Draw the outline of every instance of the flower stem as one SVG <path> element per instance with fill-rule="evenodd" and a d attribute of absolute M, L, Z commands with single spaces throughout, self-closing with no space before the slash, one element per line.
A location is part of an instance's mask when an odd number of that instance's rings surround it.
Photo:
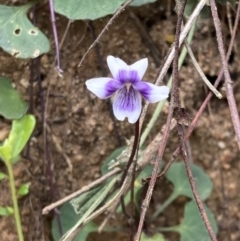
<path fill-rule="evenodd" d="M 18 205 L 16 193 L 16 190 L 15 185 L 13 172 L 12 165 L 11 161 L 7 161 L 5 162 L 8 170 L 10 186 L 12 198 L 13 206 L 14 210 L 14 214 L 16 225 L 19 241 L 24 241 L 24 239 L 23 235 L 21 222 L 20 217 Z"/>

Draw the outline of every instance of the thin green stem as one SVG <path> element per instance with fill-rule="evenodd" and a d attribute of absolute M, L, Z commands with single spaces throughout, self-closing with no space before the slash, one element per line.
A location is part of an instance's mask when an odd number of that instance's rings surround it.
<path fill-rule="evenodd" d="M 159 102 L 152 117 L 144 131 L 142 135 L 141 136 L 139 149 L 140 147 L 140 150 L 150 132 L 158 118 L 166 101 L 167 100 L 164 100 Z M 187 54 L 187 50 L 185 46 L 181 52 L 179 59 L 179 69 L 180 69 L 185 59 Z M 195 30 L 196 25 L 196 21 L 195 21 L 188 35 L 187 41 L 189 42 L 187 43 L 191 43 Z M 172 76 L 168 81 L 167 87 L 171 88 L 172 82 Z"/>
<path fill-rule="evenodd" d="M 14 214 L 16 225 L 19 241 L 24 241 L 20 216 L 18 205 L 17 197 L 16 192 L 14 177 L 13 172 L 12 165 L 11 161 L 7 161 L 5 162 L 8 170 L 10 186 L 12 198 L 13 206 L 14 210 Z"/>
<path fill-rule="evenodd" d="M 175 200 L 178 195 L 178 193 L 174 192 L 172 192 L 172 193 L 168 198 L 163 204 L 158 206 L 157 209 L 150 219 L 151 223 L 157 216 L 160 216 L 158 215 L 164 211 L 164 209 L 165 209 Z"/>

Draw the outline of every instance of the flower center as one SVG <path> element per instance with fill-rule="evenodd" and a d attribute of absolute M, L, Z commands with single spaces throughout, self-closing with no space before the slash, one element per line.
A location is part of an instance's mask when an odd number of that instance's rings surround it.
<path fill-rule="evenodd" d="M 125 87 L 126 87 L 128 94 L 129 92 L 129 91 L 132 85 L 131 83 L 125 83 Z"/>

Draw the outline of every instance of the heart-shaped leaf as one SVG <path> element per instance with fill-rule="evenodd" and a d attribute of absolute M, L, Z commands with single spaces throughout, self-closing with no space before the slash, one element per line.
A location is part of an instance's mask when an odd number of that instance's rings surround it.
<path fill-rule="evenodd" d="M 210 239 L 207 231 L 199 212 L 199 210 L 194 200 L 185 205 L 184 212 L 184 218 L 181 224 L 174 230 L 179 232 L 181 236 L 181 241 L 187 241 L 191 240 L 198 241 L 208 241 L 212 240 Z M 215 234 L 218 232 L 218 228 L 213 214 L 205 205 L 204 207 Z"/>
<path fill-rule="evenodd" d="M 65 203 L 60 209 L 60 217 L 61 225 L 63 233 L 65 233 L 75 225 L 79 219 L 79 215 L 76 214 L 71 204 L 69 203 Z M 78 234 L 74 240 L 75 241 L 86 241 L 89 234 L 89 233 L 97 231 L 98 227 L 92 222 L 87 223 Z M 61 235 L 59 231 L 57 222 L 56 217 L 53 219 L 52 226 L 52 234 L 55 241 L 59 241 L 61 237 Z"/>
<path fill-rule="evenodd" d="M 6 173 L 1 172 L 0 173 L 0 181 L 5 179 L 9 177 L 5 174 Z"/>
<path fill-rule="evenodd" d="M 12 123 L 12 128 L 8 138 L 4 141 L 3 145 L 0 145 L 0 158 L 4 161 L 6 162 L 16 158 L 20 153 L 26 144 L 30 137 L 35 126 L 36 121 L 34 116 L 30 115 L 26 115 L 21 118 L 22 119 L 14 120 Z"/>
<path fill-rule="evenodd" d="M 142 5 L 152 3 L 158 1 L 156 0 L 135 0 L 129 5 L 132 6 L 137 7 Z"/>
<path fill-rule="evenodd" d="M 19 196 L 24 196 L 28 194 L 29 192 L 30 183 L 26 183 L 22 185 L 21 186 L 18 190 L 17 193 Z"/>
<path fill-rule="evenodd" d="M 90 20 L 94 20 L 116 12 L 117 10 L 126 0 L 100 0 L 102 1 L 96 0 L 89 0 L 85 1 L 79 0 L 68 0 L 66 4 L 66 0 L 55 0 L 54 3 L 55 11 L 58 13 L 63 15 L 72 20 L 80 20 L 78 19 L 86 20 L 86 19 Z"/>
<path fill-rule="evenodd" d="M 0 205 L 0 216 L 8 216 L 12 214 L 13 214 L 14 211 L 13 208 L 8 206 L 9 207 L 1 207 Z"/>
<path fill-rule="evenodd" d="M 161 213 L 179 196 L 186 196 L 190 198 L 193 198 L 192 190 L 191 189 L 185 167 L 185 165 L 182 161 L 177 163 L 173 163 L 166 174 L 166 178 L 171 181 L 174 187 L 173 191 L 171 194 L 163 204 L 159 204 L 155 212 L 152 216 L 151 219 L 152 221 Z M 193 164 L 191 166 L 192 172 L 194 177 L 198 192 L 202 200 L 206 200 L 208 198 L 212 191 L 212 187 L 213 185 L 208 175 L 199 167 Z"/>
<path fill-rule="evenodd" d="M 141 241 L 165 241 L 165 239 L 163 235 L 159 233 L 157 233 L 152 236 L 147 236 L 144 232 L 141 237 Z"/>
<path fill-rule="evenodd" d="M 184 162 L 176 162 L 178 163 L 173 163 L 170 168 L 166 174 L 166 178 L 172 182 L 174 186 L 174 188 L 173 192 L 175 196 L 179 196 L 181 195 L 186 196 L 190 198 L 193 198 L 192 190 L 191 189 L 186 171 Z M 202 200 L 206 200 L 209 196 L 211 194 L 213 185 L 212 182 L 209 177 L 203 170 L 203 169 L 193 164 L 191 166 L 192 172 L 194 177 L 198 192 Z"/>
<path fill-rule="evenodd" d="M 27 105 L 21 98 L 17 90 L 12 87 L 11 82 L 10 80 L 4 77 L 0 77 L 0 115 L 7 119 L 18 119 L 20 118 L 26 113 L 27 109 Z"/>
<path fill-rule="evenodd" d="M 14 56 L 18 58 L 35 58 L 44 53 L 48 52 L 50 48 L 50 44 L 48 40 L 44 34 L 37 28 L 33 26 L 27 17 L 27 11 L 36 3 L 30 3 L 26 5 L 10 7 L 8 6 L 0 5 L 0 45 L 5 51 Z"/>

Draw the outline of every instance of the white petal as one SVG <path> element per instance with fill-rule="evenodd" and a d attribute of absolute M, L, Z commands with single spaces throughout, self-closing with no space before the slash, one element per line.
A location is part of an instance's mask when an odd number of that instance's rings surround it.
<path fill-rule="evenodd" d="M 127 116 L 129 123 L 135 123 L 138 119 L 141 113 L 142 106 L 141 105 L 141 96 L 138 91 L 137 91 L 132 88 L 131 87 L 128 93 L 126 86 L 117 91 L 114 97 L 113 104 L 113 111 L 115 116 L 118 120 L 123 121 Z"/>
<path fill-rule="evenodd" d="M 116 58 L 112 56 L 108 56 L 107 59 L 107 63 L 110 70 L 114 78 L 114 79 L 118 79 L 119 73 L 120 70 L 124 70 L 128 72 L 129 71 L 129 67 L 124 61 L 119 58 Z"/>
<path fill-rule="evenodd" d="M 86 84 L 88 90 L 89 90 L 101 99 L 106 99 L 110 97 L 113 93 L 121 87 L 121 84 L 118 82 L 110 78 L 100 77 L 102 78 L 95 78 L 87 80 L 85 84 Z"/>
<path fill-rule="evenodd" d="M 141 81 L 145 73 L 148 66 L 148 60 L 149 59 L 145 58 L 143 59 L 142 59 L 136 62 L 130 66 L 130 70 L 132 71 L 132 70 L 137 72 L 138 74 L 139 81 L 140 79 Z"/>
<path fill-rule="evenodd" d="M 141 81 L 134 84 L 133 87 L 140 92 L 140 93 L 147 101 L 151 103 L 155 103 L 164 99 L 168 98 L 169 92 L 169 88 L 166 86 L 157 86 L 153 84 Z"/>

